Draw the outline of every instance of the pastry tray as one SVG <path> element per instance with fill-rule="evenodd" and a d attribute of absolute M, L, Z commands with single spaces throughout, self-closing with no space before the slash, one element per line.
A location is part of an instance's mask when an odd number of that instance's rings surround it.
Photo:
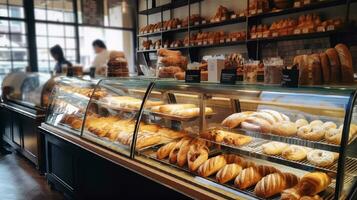
<path fill-rule="evenodd" d="M 262 199 L 271 200 L 278 200 L 280 199 L 280 195 L 276 195 L 270 198 L 263 198 L 259 197 L 254 194 L 254 187 L 256 186 L 253 186 L 244 190 L 236 188 L 233 184 L 233 180 L 227 183 L 223 184 L 217 182 L 215 178 L 215 174 L 209 177 L 203 177 L 199 176 L 196 172 L 193 172 L 188 169 L 186 164 L 184 167 L 179 167 L 178 165 L 172 164 L 166 159 L 161 160 L 156 158 L 156 151 L 158 150 L 159 146 L 155 146 L 157 147 L 152 148 L 149 150 L 140 152 L 140 155 L 142 155 L 148 158 L 172 167 L 177 169 L 182 170 L 196 177 L 199 177 L 212 182 L 216 184 L 220 185 L 229 189 L 232 189 L 241 193 L 244 194 L 254 197 L 254 198 L 264 200 Z M 332 183 L 324 192 L 320 193 L 320 196 L 325 200 L 329 200 L 334 198 L 334 183 Z M 209 153 L 209 157 L 212 157 L 217 155 L 221 153 L 223 151 L 215 151 Z M 246 158 L 247 160 L 247 157 L 243 157 Z"/>

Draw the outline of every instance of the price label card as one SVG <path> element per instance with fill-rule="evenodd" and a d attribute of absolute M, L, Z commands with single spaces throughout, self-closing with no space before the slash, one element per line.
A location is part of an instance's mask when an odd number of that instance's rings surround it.
<path fill-rule="evenodd" d="M 263 38 L 268 38 L 269 36 L 269 32 L 264 32 L 263 34 Z"/>
<path fill-rule="evenodd" d="M 188 47 L 190 45 L 186 44 L 185 43 L 185 47 Z"/>
<path fill-rule="evenodd" d="M 166 44 L 165 43 L 164 48 L 168 48 L 168 45 Z"/>
<path fill-rule="evenodd" d="M 307 28 L 303 28 L 302 31 L 302 33 L 306 34 L 309 33 L 309 29 Z"/>
<path fill-rule="evenodd" d="M 183 26 L 179 25 L 178 24 L 177 28 L 181 28 Z"/>
<path fill-rule="evenodd" d="M 294 34 L 301 34 L 301 29 L 295 29 L 294 32 Z"/>
<path fill-rule="evenodd" d="M 334 25 L 330 25 L 328 26 L 327 27 L 327 31 L 331 31 L 335 30 L 335 26 Z"/>
<path fill-rule="evenodd" d="M 167 30 L 171 30 L 171 27 L 167 27 Z"/>
<path fill-rule="evenodd" d="M 226 41 L 224 39 L 220 39 L 220 43 L 224 43 Z"/>
<path fill-rule="evenodd" d="M 211 19 L 210 21 L 211 23 L 215 23 L 215 19 Z"/>
<path fill-rule="evenodd" d="M 252 34 L 251 37 L 252 39 L 256 39 L 257 38 L 257 34 Z"/>
<path fill-rule="evenodd" d="M 294 7 L 296 8 L 300 8 L 301 6 L 301 2 L 299 1 L 295 2 L 294 3 Z"/>
<path fill-rule="evenodd" d="M 231 38 L 227 38 L 226 41 L 227 42 L 231 42 Z"/>
<path fill-rule="evenodd" d="M 202 42 L 198 42 L 198 45 L 202 45 Z"/>
<path fill-rule="evenodd" d="M 240 17 L 244 17 L 245 15 L 244 11 L 243 13 L 240 13 L 239 15 Z"/>
<path fill-rule="evenodd" d="M 258 9 L 257 12 L 259 14 L 263 13 L 263 10 L 262 9 Z"/>
<path fill-rule="evenodd" d="M 214 44 L 214 42 L 215 41 L 211 40 L 210 39 L 209 44 L 213 45 L 211 44 Z"/>
<path fill-rule="evenodd" d="M 201 70 L 186 70 L 185 75 L 185 82 L 188 83 L 200 83 L 201 79 Z"/>
<path fill-rule="evenodd" d="M 175 47 L 178 47 L 178 44 L 175 44 Z"/>
<path fill-rule="evenodd" d="M 206 40 L 205 42 L 204 40 L 203 45 L 207 45 L 208 44 Z"/>
<path fill-rule="evenodd" d="M 226 19 L 226 17 L 222 17 L 221 20 L 221 21 L 225 21 Z"/>
<path fill-rule="evenodd" d="M 238 17 L 236 16 L 238 15 L 234 14 L 232 16 L 231 14 L 231 19 L 236 19 Z"/>
<path fill-rule="evenodd" d="M 232 85 L 236 83 L 237 78 L 236 69 L 222 69 L 221 73 L 220 82 L 222 84 L 230 84 Z"/>
<path fill-rule="evenodd" d="M 311 0 L 304 0 L 304 5 L 307 5 L 311 3 Z"/>
<path fill-rule="evenodd" d="M 195 25 L 199 25 L 199 22 L 197 21 L 193 24 Z"/>
<path fill-rule="evenodd" d="M 208 22 L 206 20 L 202 20 L 202 24 L 206 24 Z"/>
<path fill-rule="evenodd" d="M 232 41 L 235 42 L 237 41 L 237 38 L 232 38 Z"/>
<path fill-rule="evenodd" d="M 272 35 L 272 37 L 278 37 L 279 36 L 278 32 L 273 32 Z"/>
<path fill-rule="evenodd" d="M 260 31 L 257 35 L 258 38 L 262 38 L 262 33 Z"/>
<path fill-rule="evenodd" d="M 257 12 L 257 10 L 251 10 L 250 13 L 251 15 L 255 15 Z"/>

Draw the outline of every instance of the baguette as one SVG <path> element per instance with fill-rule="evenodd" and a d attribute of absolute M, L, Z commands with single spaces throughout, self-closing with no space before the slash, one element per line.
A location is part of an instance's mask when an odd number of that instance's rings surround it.
<path fill-rule="evenodd" d="M 344 83 L 353 83 L 354 81 L 354 74 L 353 67 L 352 56 L 347 46 L 343 44 L 337 44 L 335 47 L 336 50 L 338 54 L 341 65 L 341 81 Z"/>
<path fill-rule="evenodd" d="M 203 177 L 207 177 L 215 173 L 220 170 L 220 169 L 226 165 L 226 161 L 224 157 L 225 156 L 219 155 L 215 157 L 213 157 L 204 162 L 198 169 L 198 174 Z"/>
<path fill-rule="evenodd" d="M 222 125 L 230 128 L 234 128 L 240 125 L 250 114 L 255 113 L 251 111 L 248 111 L 246 112 L 235 113 L 229 116 L 222 121 Z"/>
<path fill-rule="evenodd" d="M 157 152 L 156 153 L 157 158 L 160 160 L 164 159 L 164 158 L 168 157 L 173 148 L 176 146 L 177 142 L 173 141 L 175 142 L 171 142 L 159 148 Z"/>
<path fill-rule="evenodd" d="M 191 143 L 192 142 L 188 140 L 184 142 L 183 142 L 177 154 L 177 165 L 181 167 L 182 167 L 186 164 L 187 160 L 188 151 L 190 150 Z"/>
<path fill-rule="evenodd" d="M 193 104 L 168 104 L 166 105 L 161 105 L 159 109 L 161 113 L 165 113 L 170 114 L 173 112 L 177 111 L 178 110 L 185 109 L 194 108 L 197 106 Z"/>

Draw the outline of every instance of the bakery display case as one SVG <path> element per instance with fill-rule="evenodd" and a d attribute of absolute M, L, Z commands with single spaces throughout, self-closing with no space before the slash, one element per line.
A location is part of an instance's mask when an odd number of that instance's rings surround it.
<path fill-rule="evenodd" d="M 96 98 L 104 96 L 104 92 L 97 90 L 99 91 L 94 92 L 94 89 L 98 82 L 98 80 L 87 80 L 78 78 L 58 77 L 58 80 L 52 92 L 50 103 L 47 110 L 47 114 L 45 124 L 49 125 L 53 127 L 59 128 L 71 134 L 80 136 L 85 113 L 91 97 Z"/>
<path fill-rule="evenodd" d="M 136 159 L 153 167 L 164 171 L 179 179 L 183 179 L 194 185 L 200 185 L 208 191 L 225 195 L 225 198 L 238 198 L 247 195 L 254 198 L 263 199 L 348 199 L 355 189 L 357 171 L 355 167 L 357 163 L 356 152 L 357 121 L 355 115 L 355 90 L 351 88 L 312 87 L 290 88 L 283 88 L 278 86 L 256 85 L 237 85 L 233 86 L 207 83 L 195 84 L 190 84 L 174 81 L 163 81 L 157 80 L 148 96 L 148 101 L 162 101 L 162 105 L 151 107 L 146 105 L 138 128 L 156 124 L 157 128 L 156 134 L 161 137 L 161 141 L 144 148 L 136 148 Z M 139 133 L 136 142 L 141 139 Z M 166 135 L 176 136 L 170 138 Z"/>
<path fill-rule="evenodd" d="M 69 139 L 102 157 L 146 176 L 183 193 L 188 196 L 198 198 L 216 198 L 233 199 L 242 198 L 265 199 L 351 199 L 356 187 L 357 163 L 356 153 L 357 121 L 355 103 L 355 89 L 338 87 L 313 87 L 283 88 L 278 86 L 250 84 L 224 85 L 212 83 L 191 84 L 177 81 L 133 78 L 109 79 L 92 82 L 76 79 L 63 78 L 54 89 L 46 123 L 78 136 Z M 167 183 L 168 179 L 173 182 Z"/>

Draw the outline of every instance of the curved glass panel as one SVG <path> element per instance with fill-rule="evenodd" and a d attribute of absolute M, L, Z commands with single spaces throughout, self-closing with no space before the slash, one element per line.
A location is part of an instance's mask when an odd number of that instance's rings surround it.
<path fill-rule="evenodd" d="M 133 141 L 133 136 L 136 123 L 140 113 L 139 111 L 148 88 L 152 81 L 148 79 L 148 80 L 131 78 L 129 79 L 114 79 L 102 80 L 97 86 L 95 91 L 103 91 L 106 96 L 98 98 L 94 96 L 92 97 L 87 110 L 83 133 L 82 136 L 87 139 L 127 156 L 130 156 L 130 148 Z"/>
<path fill-rule="evenodd" d="M 49 106 L 47 115 L 46 119 L 46 123 L 60 128 L 64 129 L 69 132 L 76 135 L 80 135 L 84 117 L 85 112 L 91 96 L 103 96 L 106 94 L 104 92 L 98 91 L 93 92 L 97 81 L 93 81 L 76 78 L 59 77 L 59 79 L 52 92 L 51 102 Z"/>
<path fill-rule="evenodd" d="M 247 187 L 240 183 L 238 176 L 247 168 L 254 166 L 264 166 L 276 172 L 290 173 L 295 177 L 313 176 L 313 172 L 320 172 L 328 181 L 319 195 L 324 199 L 330 199 L 334 198 L 336 186 L 340 186 L 338 159 L 346 155 L 339 155 L 343 147 L 341 139 L 351 96 L 355 91 L 351 88 L 332 88 L 314 87 L 284 88 L 277 86 L 255 85 L 225 85 L 209 83 L 187 84 L 182 82 L 161 80 L 156 81 L 148 100 L 164 102 L 159 106 L 151 106 L 149 101 L 145 105 L 145 111 L 140 123 L 140 129 L 144 129 L 146 125 L 156 126 L 156 131 L 161 138 L 158 142 L 148 141 L 147 148 L 137 149 L 139 154 L 136 158 L 175 175 L 211 190 L 223 193 L 230 191 L 233 196 L 239 194 L 247 194 L 260 199 L 262 194 L 254 192 L 254 188 L 266 174 Z M 226 170 L 237 170 L 235 174 L 230 177 L 222 175 Z M 214 170 L 206 169 L 214 163 L 221 166 Z M 349 144 L 354 143 L 354 136 L 348 139 Z M 355 161 L 346 158 L 346 164 L 350 164 Z M 182 175 L 182 169 L 191 175 Z M 352 173 L 356 175 L 357 170 L 353 169 Z M 321 161 L 322 157 L 329 162 Z M 240 167 L 229 165 L 233 163 Z M 172 167 L 179 169 L 175 171 Z"/>

